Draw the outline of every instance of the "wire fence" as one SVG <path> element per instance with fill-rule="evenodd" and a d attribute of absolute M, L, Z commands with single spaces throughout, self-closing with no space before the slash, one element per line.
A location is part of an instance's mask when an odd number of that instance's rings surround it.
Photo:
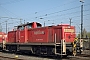
<path fill-rule="evenodd" d="M 90 51 L 90 38 L 86 38 L 84 39 L 83 40 L 83 46 L 85 50 L 89 49 Z"/>

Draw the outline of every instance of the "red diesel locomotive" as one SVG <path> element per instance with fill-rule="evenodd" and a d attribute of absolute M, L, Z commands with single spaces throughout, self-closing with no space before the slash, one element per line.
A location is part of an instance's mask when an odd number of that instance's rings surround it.
<path fill-rule="evenodd" d="M 12 51 L 18 52 L 16 51 L 18 51 L 31 53 L 39 55 L 45 54 L 46 55 L 65 55 L 65 56 L 69 54 L 72 54 L 73 49 L 72 44 L 74 40 L 76 35 L 75 32 L 75 27 L 73 26 L 67 25 L 69 24 L 65 24 L 54 26 L 48 26 L 42 27 L 42 26 L 41 24 L 36 22 L 31 22 L 33 23 L 22 24 L 15 27 L 17 27 L 16 31 L 15 28 L 13 31 L 9 31 L 8 34 L 8 39 L 6 43 L 5 44 L 5 50 Z"/>
<path fill-rule="evenodd" d="M 7 42 L 7 34 L 3 32 L 0 32 L 0 49 L 1 51 L 4 47 L 5 42 Z"/>

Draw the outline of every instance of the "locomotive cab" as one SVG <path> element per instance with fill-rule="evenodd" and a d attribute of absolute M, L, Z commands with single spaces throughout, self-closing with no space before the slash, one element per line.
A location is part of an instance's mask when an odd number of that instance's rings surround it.
<path fill-rule="evenodd" d="M 17 25 L 17 29 L 22 30 L 26 29 L 24 28 L 27 27 L 27 29 L 34 28 L 38 28 L 43 26 L 39 23 L 35 22 L 29 23 L 29 22 L 26 24 L 22 24 L 18 26 Z"/>
<path fill-rule="evenodd" d="M 25 43 L 23 42 L 27 43 L 28 41 L 28 31 L 29 29 L 38 28 L 42 26 L 41 24 L 36 22 L 31 22 L 33 23 L 22 24 L 18 26 L 17 27 L 16 38 L 16 42 Z"/>

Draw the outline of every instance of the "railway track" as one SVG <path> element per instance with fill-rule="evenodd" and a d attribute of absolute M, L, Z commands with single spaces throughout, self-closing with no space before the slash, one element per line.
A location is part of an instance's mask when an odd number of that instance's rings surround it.
<path fill-rule="evenodd" d="M 49 57 L 43 56 L 36 56 L 32 55 L 34 56 L 30 55 L 26 55 L 22 54 L 22 55 L 19 54 L 7 53 L 0 52 L 0 60 L 90 60 L 90 55 L 84 54 L 78 55 L 74 57 L 75 56 L 69 56 L 66 58 L 55 57 L 51 57 L 47 56 Z"/>
<path fill-rule="evenodd" d="M 6 51 L 6 53 L 2 52 L 0 52 L 0 60 L 50 60 L 48 59 L 52 60 L 51 58 L 44 57 L 33 55 L 20 54 L 7 53 Z M 54 58 L 53 60 L 56 60 Z M 19 57 L 16 57 L 17 56 Z"/>
<path fill-rule="evenodd" d="M 76 56 L 85 57 L 90 57 L 90 55 L 84 54 L 80 54 L 82 55 L 78 55 Z"/>
<path fill-rule="evenodd" d="M 19 59 L 15 57 L 15 58 L 10 57 L 0 56 L 0 60 L 22 60 L 24 59 Z"/>

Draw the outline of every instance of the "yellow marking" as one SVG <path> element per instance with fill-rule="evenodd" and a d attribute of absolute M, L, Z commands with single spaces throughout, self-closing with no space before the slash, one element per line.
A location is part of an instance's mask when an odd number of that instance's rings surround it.
<path fill-rule="evenodd" d="M 64 32 L 75 32 L 74 29 L 64 29 Z"/>

